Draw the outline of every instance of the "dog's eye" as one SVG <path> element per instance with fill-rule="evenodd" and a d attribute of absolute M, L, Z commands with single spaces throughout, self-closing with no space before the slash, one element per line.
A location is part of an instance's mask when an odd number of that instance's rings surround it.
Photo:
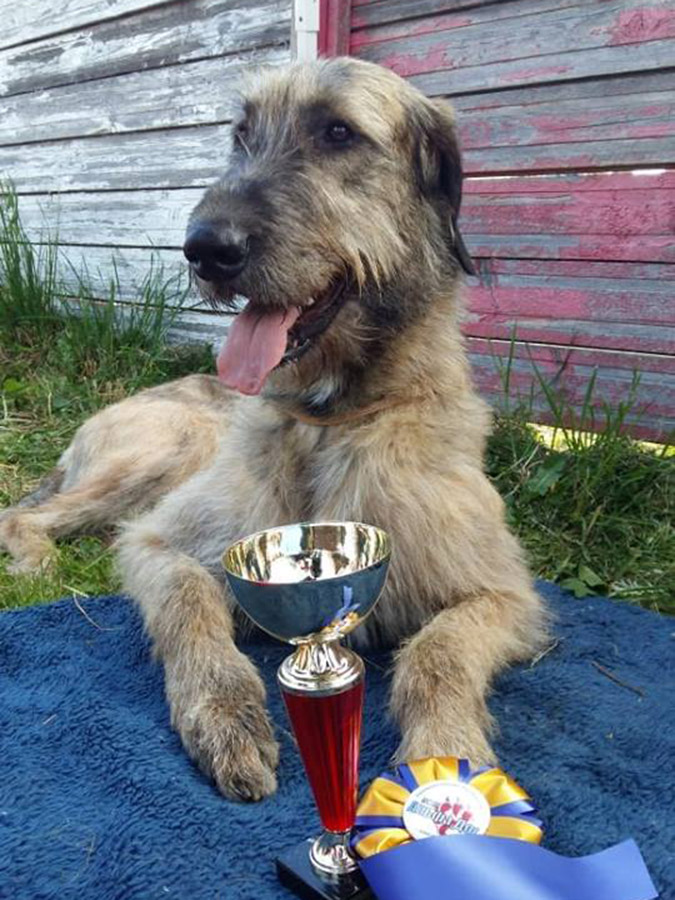
<path fill-rule="evenodd" d="M 354 134 L 350 127 L 342 121 L 337 121 L 329 124 L 325 131 L 325 138 L 329 143 L 336 144 L 344 144 L 348 142 L 353 138 Z"/>

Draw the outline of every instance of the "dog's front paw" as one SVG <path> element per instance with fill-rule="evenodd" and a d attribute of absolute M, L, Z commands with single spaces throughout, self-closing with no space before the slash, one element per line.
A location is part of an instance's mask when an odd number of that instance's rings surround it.
<path fill-rule="evenodd" d="M 396 764 L 431 757 L 453 756 L 468 759 L 474 768 L 486 765 L 496 764 L 496 757 L 482 729 L 476 724 L 467 723 L 453 728 L 449 723 L 442 724 L 422 720 L 406 729 L 393 760 Z"/>
<path fill-rule="evenodd" d="M 223 795 L 231 800 L 257 801 L 273 793 L 277 789 L 275 772 L 278 762 L 279 750 L 264 703 L 264 691 L 257 675 L 251 666 L 251 672 L 239 672 L 234 678 L 230 671 L 226 681 L 219 690 L 198 694 L 187 702 L 185 697 L 175 705 L 173 719 L 188 753 L 201 769 L 212 778 Z"/>

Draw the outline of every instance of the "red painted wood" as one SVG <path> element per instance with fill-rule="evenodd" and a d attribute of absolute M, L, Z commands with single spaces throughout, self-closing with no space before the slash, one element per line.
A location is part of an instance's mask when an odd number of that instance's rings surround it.
<path fill-rule="evenodd" d="M 581 351 L 531 344 L 527 345 L 493 341 L 488 345 L 469 341 L 469 354 L 472 364 L 474 380 L 480 391 L 498 408 L 517 405 L 519 400 L 533 405 L 538 421 L 551 421 L 550 408 L 540 383 L 542 379 L 564 397 L 570 405 L 579 409 L 584 401 L 590 377 L 596 378 L 593 396 L 597 427 L 601 427 L 604 420 L 603 413 L 605 404 L 616 410 L 620 403 L 633 402 L 633 412 L 629 417 L 630 431 L 638 437 L 655 440 L 666 440 L 675 434 L 675 378 L 671 372 L 649 371 L 650 356 L 634 356 L 632 366 L 617 367 L 613 359 L 603 360 L 586 355 Z M 633 391 L 634 370 L 641 373 L 637 389 Z M 506 371 L 507 366 L 509 370 L 508 381 L 508 398 L 505 391 Z"/>
<path fill-rule="evenodd" d="M 506 235 L 487 233 L 466 234 L 468 248 L 474 257 L 523 257 L 547 259 L 551 258 L 576 260 L 631 260 L 648 262 L 654 260 L 669 262 L 675 261 L 675 248 L 672 237 L 646 236 L 631 236 L 619 237 L 607 235 L 584 235 L 548 234 L 541 230 L 536 234 Z"/>
<path fill-rule="evenodd" d="M 671 288 L 663 283 L 675 281 L 675 266 L 668 264 L 633 262 L 613 262 L 590 260 L 571 261 L 567 260 L 493 259 L 479 260 L 480 278 L 487 284 L 497 284 L 502 276 L 534 276 L 545 282 L 553 276 L 557 276 L 567 279 L 596 279 L 596 284 L 598 279 L 618 279 L 632 289 L 640 283 L 628 284 L 636 279 L 643 279 L 653 282 L 652 289 L 670 294 Z M 616 287 L 617 282 L 608 282 L 612 287 Z"/>
<path fill-rule="evenodd" d="M 615 263 L 590 261 L 478 259 L 480 277 L 472 280 L 466 291 L 468 314 L 463 328 L 469 337 L 511 339 L 514 335 L 521 340 L 582 346 L 592 348 L 646 353 L 675 354 L 675 266 L 629 262 Z"/>
<path fill-rule="evenodd" d="M 502 22 L 542 14 L 558 16 L 566 9 L 573 10 L 580 5 L 578 0 L 524 0 L 489 4 L 482 6 L 468 2 L 455 5 L 444 3 L 431 4 L 414 0 L 399 0 L 395 2 L 370 3 L 354 10 L 352 17 L 352 45 L 354 49 L 369 45 L 472 26 L 486 27 L 489 23 Z M 658 1 L 635 4 L 635 9 L 620 9 L 625 3 L 610 3 L 605 0 L 591 0 L 587 6 L 597 6 L 600 1 L 612 10 L 613 18 L 608 26 L 601 22 L 598 27 L 610 46 L 673 38 L 675 34 L 672 9 L 668 4 Z M 426 15 L 421 11 L 434 5 L 438 10 Z M 571 43 L 579 46 L 579 39 L 576 35 Z"/>
<path fill-rule="evenodd" d="M 579 367 L 602 367 L 613 372 L 615 380 L 625 381 L 626 372 L 631 373 L 638 368 L 644 373 L 652 373 L 658 382 L 660 376 L 675 376 L 675 359 L 672 355 L 631 352 L 616 352 L 608 350 L 543 343 L 531 340 L 527 342 L 495 339 L 491 340 L 469 337 L 466 342 L 470 353 L 495 358 L 506 359 L 513 353 L 516 359 L 533 359 L 550 371 L 552 367 L 556 371 L 564 364 L 569 372 L 579 371 Z M 675 390 L 675 381 L 671 385 L 671 390 Z"/>
<path fill-rule="evenodd" d="M 410 19 L 393 28 L 396 36 L 392 37 L 392 26 L 382 26 L 353 32 L 352 40 L 353 52 L 392 68 L 404 76 L 415 75 L 430 71 L 454 70 L 498 63 L 518 63 L 504 72 L 511 82 L 540 82 L 561 74 L 574 78 L 583 73 L 570 70 L 570 61 L 563 59 L 566 52 L 595 51 L 596 62 L 599 58 L 597 51 L 604 49 L 667 42 L 675 37 L 675 15 L 659 0 L 642 0 L 639 7 L 627 19 L 625 3 L 591 0 L 570 9 L 566 3 L 549 4 L 549 8 L 528 15 L 528 0 L 499 5 L 512 14 L 519 6 L 521 14 L 510 19 L 507 27 L 484 27 L 495 19 L 495 10 L 489 7 L 477 10 L 470 18 L 464 9 L 436 17 L 431 33 L 416 33 L 422 26 L 419 19 Z M 604 53 L 603 58 L 620 60 L 621 54 Z M 658 68 L 645 57 L 645 68 Z"/>
<path fill-rule="evenodd" d="M 335 56 L 349 54 L 350 41 L 351 0 L 319 0 L 319 35 L 318 40 L 319 52 L 320 56 Z"/>
<path fill-rule="evenodd" d="M 626 3 L 607 0 L 590 0 L 582 4 L 566 0 L 520 0 L 441 12 L 447 4 L 435 4 L 426 0 L 409 0 L 401 21 L 386 22 L 387 1 L 371 8 L 382 12 L 382 24 L 352 30 L 352 52 L 367 59 L 391 67 L 428 93 L 457 93 L 492 90 L 521 85 L 534 85 L 625 73 L 654 72 L 672 65 L 672 42 L 675 35 L 675 17 L 668 5 L 659 0 L 642 0 L 638 7 L 643 17 L 626 18 Z M 369 6 L 357 9 L 357 17 L 370 14 Z"/>
<path fill-rule="evenodd" d="M 619 323 L 602 323 L 576 319 L 520 318 L 514 320 L 513 316 L 487 313 L 469 313 L 463 328 L 465 334 L 471 338 L 491 340 L 510 340 L 515 338 L 523 342 L 540 342 L 562 346 L 621 351 L 629 356 L 620 357 L 634 359 L 630 354 L 660 354 L 671 365 L 675 351 L 675 326 L 660 326 Z M 639 357 L 639 361 L 657 359 L 646 355 Z M 606 356 L 598 356 L 598 364 L 606 363 Z M 671 371 L 664 362 L 664 371 Z"/>
<path fill-rule="evenodd" d="M 354 0 L 352 17 L 353 43 L 354 48 L 372 43 L 480 24 L 485 27 L 490 23 L 500 22 L 542 12 L 549 12 L 579 5 L 577 0 L 510 0 L 506 2 L 496 3 L 492 0 L 485 0 L 481 3 L 474 0 L 456 0 L 452 2 L 440 2 L 432 0 L 381 0 L 364 3 L 360 0 Z"/>
<path fill-rule="evenodd" d="M 583 192 L 615 190 L 624 192 L 649 188 L 658 191 L 675 189 L 675 170 L 656 172 L 651 174 L 643 172 L 619 172 L 562 174 L 500 178 L 481 177 L 475 178 L 467 178 L 464 183 L 464 193 L 476 194 L 487 193 L 491 194 L 534 193 L 545 193 L 556 192 L 562 188 L 577 193 Z"/>
<path fill-rule="evenodd" d="M 472 312 L 483 314 L 497 314 L 510 317 L 557 318 L 568 318 L 609 323 L 629 322 L 639 324 L 669 324 L 673 322 L 673 311 L 669 303 L 672 298 L 672 290 L 659 292 L 639 291 L 631 286 L 626 286 L 625 290 L 619 289 L 623 282 L 616 282 L 617 288 L 584 286 L 582 278 L 575 284 L 571 278 L 568 284 L 565 279 L 548 278 L 546 284 L 528 284 L 525 279 L 512 279 L 513 283 L 471 288 L 469 292 L 469 305 Z"/>
<path fill-rule="evenodd" d="M 518 103 L 506 92 L 501 92 L 501 107 L 478 107 L 462 109 L 461 102 L 470 98 L 460 98 L 454 102 L 463 150 L 467 153 L 475 149 L 544 144 L 582 144 L 589 141 L 623 141 L 650 138 L 660 138 L 675 134 L 673 119 L 675 112 L 675 82 L 671 90 L 602 96 L 603 86 L 596 84 L 597 95 L 567 98 L 548 91 L 548 98 L 536 95 L 530 103 Z M 645 77 L 645 90 L 651 79 Z"/>
<path fill-rule="evenodd" d="M 626 399 L 635 368 L 643 372 L 638 399 L 650 408 L 640 421 L 633 417 L 634 434 L 654 438 L 675 428 L 675 84 L 671 71 L 675 54 L 675 4 L 670 0 L 514 0 L 499 3 L 476 0 L 353 0 L 351 53 L 390 67 L 431 96 L 449 97 L 455 108 L 466 175 L 460 225 L 480 276 L 469 280 L 464 328 L 477 379 L 486 395 L 498 401 L 501 391 L 494 358 L 507 358 L 516 334 L 512 387 L 526 397 L 536 386 L 533 361 L 547 378 L 557 378 L 573 403 L 581 403 L 590 377 L 597 370 L 598 397 L 615 404 Z M 538 401 L 542 417 L 547 405 Z"/>
<path fill-rule="evenodd" d="M 369 8 L 373 9 L 379 7 L 383 8 L 384 12 L 379 14 L 386 21 L 390 21 L 391 9 L 402 8 L 404 11 L 403 15 L 409 14 L 409 2 L 419 5 L 420 0 L 385 0 L 353 0 L 353 7 Z M 422 0 L 422 4 L 431 6 L 445 10 L 458 9 L 482 6 L 487 4 L 494 3 L 494 0 Z"/>
<path fill-rule="evenodd" d="M 625 191 L 620 187 L 594 190 L 583 190 L 562 180 L 550 180 L 546 191 L 529 192 L 514 184 L 510 192 L 505 191 L 503 182 L 493 194 L 486 184 L 467 181 L 460 223 L 464 234 L 473 252 L 478 255 L 489 255 L 489 238 L 504 235 L 518 236 L 512 247 L 502 241 L 497 256 L 534 255 L 523 251 L 529 235 L 566 236 L 568 241 L 558 243 L 557 253 L 543 244 L 537 253 L 562 258 L 618 259 L 675 262 L 675 242 L 673 231 L 675 220 L 675 186 L 656 190 L 650 187 L 650 178 L 646 176 L 633 179 L 640 184 Z M 474 243 L 473 235 L 479 236 L 481 240 Z"/>
<path fill-rule="evenodd" d="M 521 402 L 527 410 L 530 420 L 545 424 L 555 424 L 555 418 L 530 365 L 524 362 L 529 371 L 521 373 L 512 373 L 508 399 L 504 393 L 500 376 L 492 362 L 480 357 L 472 359 L 475 383 L 482 395 L 497 409 L 516 409 Z M 635 411 L 626 416 L 623 431 L 639 439 L 671 444 L 675 436 L 675 417 L 671 416 L 672 409 L 664 410 L 653 402 L 647 385 L 631 405 Z M 619 403 L 629 403 L 631 390 L 629 381 L 618 388 L 608 390 L 596 381 L 597 395 L 592 422 L 587 416 L 582 424 L 582 428 L 601 430 L 605 423 L 605 403 L 614 408 L 614 416 Z M 564 396 L 568 404 L 579 413 L 585 398 L 586 389 L 592 369 L 574 381 L 568 382 L 564 387 Z M 579 426 L 579 421 L 565 415 L 566 425 Z"/>

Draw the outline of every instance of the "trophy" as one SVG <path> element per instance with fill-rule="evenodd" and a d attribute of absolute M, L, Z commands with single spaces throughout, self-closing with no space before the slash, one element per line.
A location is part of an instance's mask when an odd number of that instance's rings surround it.
<path fill-rule="evenodd" d="M 300 523 L 266 530 L 238 541 L 225 551 L 222 562 L 235 598 L 254 623 L 273 636 L 296 647 L 293 653 L 284 660 L 276 674 L 324 830 L 317 838 L 285 852 L 276 862 L 281 881 L 304 897 L 342 900 L 370 896 L 349 848 L 358 795 L 358 767 L 364 691 L 364 663 L 358 655 L 339 641 L 365 620 L 379 598 L 386 579 L 390 557 L 390 542 L 387 533 L 373 526 L 352 522 Z"/>

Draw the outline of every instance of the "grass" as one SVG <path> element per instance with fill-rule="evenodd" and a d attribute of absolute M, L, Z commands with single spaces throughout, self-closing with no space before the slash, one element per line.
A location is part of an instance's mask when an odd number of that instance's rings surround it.
<path fill-rule="evenodd" d="M 509 522 L 525 547 L 536 574 L 556 582 L 580 597 L 597 593 L 622 598 L 661 612 L 675 614 L 675 446 L 640 443 L 626 434 L 628 421 L 639 421 L 642 412 L 636 400 L 640 379 L 636 372 L 626 398 L 612 407 L 597 396 L 595 374 L 590 379 L 580 406 L 574 409 L 554 381 L 545 379 L 534 363 L 535 384 L 528 397 L 515 397 L 510 385 L 515 339 L 511 342 L 511 354 L 501 368 L 506 413 L 498 416 L 488 450 L 487 469 L 506 503 Z M 534 405 L 552 425 L 545 429 L 532 424 Z"/>
<path fill-rule="evenodd" d="M 93 289 L 87 272 L 73 272 L 68 289 L 58 275 L 67 265 L 55 238 L 35 247 L 29 243 L 20 220 L 17 197 L 7 185 L 0 194 L 0 509 L 28 493 L 54 464 L 80 424 L 95 411 L 145 387 L 194 372 L 212 370 L 212 352 L 207 346 L 177 347 L 166 344 L 166 332 L 177 323 L 187 293 L 174 277 L 166 277 L 161 268 L 152 265 L 133 308 L 120 306 L 120 283 L 112 260 L 110 281 L 104 299 Z M 39 602 L 70 594 L 96 594 L 117 588 L 108 537 L 88 537 L 60 543 L 58 563 L 48 575 L 15 577 L 7 572 L 7 558 L 0 556 L 0 609 Z M 66 301 L 74 280 L 79 302 Z"/>
<path fill-rule="evenodd" d="M 514 415 L 498 418 L 488 451 L 488 471 L 506 502 L 509 522 L 525 547 L 536 573 L 573 591 L 578 597 L 597 593 L 620 597 L 663 612 L 675 613 L 675 458 L 663 449 L 656 451 L 644 449 L 626 436 L 602 433 L 597 440 L 574 441 L 564 449 L 556 449 L 542 439 L 540 431 Z"/>
<path fill-rule="evenodd" d="M 675 457 L 668 448 L 648 448 L 623 434 L 626 420 L 635 410 L 631 397 L 617 408 L 601 408 L 591 380 L 583 408 L 576 413 L 542 377 L 539 393 L 553 427 L 547 432 L 530 424 L 532 401 L 512 403 L 506 413 L 498 416 L 488 449 L 487 470 L 506 501 L 510 524 L 523 542 L 535 574 L 569 587 L 577 596 L 600 592 L 675 614 Z M 79 306 L 64 304 L 58 264 L 60 251 L 54 239 L 36 248 L 27 243 L 14 194 L 7 189 L 0 205 L 0 508 L 17 501 L 51 468 L 77 428 L 94 411 L 144 387 L 188 373 L 213 369 L 210 348 L 168 348 L 164 337 L 181 307 L 181 287 L 156 268 L 149 273 L 134 311 L 122 315 L 119 305 L 119 284 L 113 265 L 108 295 L 102 302 L 95 294 L 85 271 L 78 278 Z M 61 541 L 57 566 L 48 575 L 15 577 L 7 573 L 7 559 L 0 557 L 0 608 L 32 604 L 62 596 L 104 593 L 117 589 L 108 537 Z M 604 427 L 590 436 L 600 406 Z M 511 372 L 508 361 L 503 374 L 507 390 Z"/>

